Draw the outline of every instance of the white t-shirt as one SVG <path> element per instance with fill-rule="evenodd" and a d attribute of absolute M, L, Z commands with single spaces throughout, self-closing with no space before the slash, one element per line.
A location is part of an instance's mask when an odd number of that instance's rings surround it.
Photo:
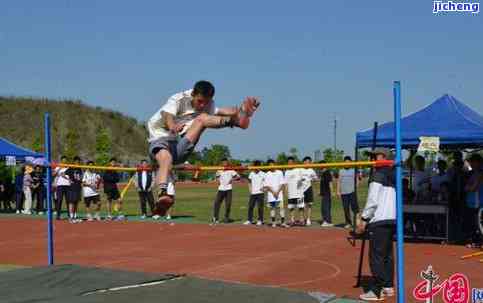
<path fill-rule="evenodd" d="M 215 106 L 214 101 L 210 102 L 202 111 L 196 112 L 192 105 L 192 95 L 191 97 L 192 90 L 188 90 L 176 94 L 170 97 L 164 106 L 155 113 L 147 122 L 147 128 L 149 132 L 149 137 L 148 141 L 152 142 L 160 138 L 166 137 L 170 137 L 171 133 L 166 128 L 165 122 L 162 117 L 162 111 L 166 112 L 175 116 L 175 122 L 180 123 L 186 123 L 180 134 L 184 134 L 197 116 L 201 113 L 216 114 L 218 110 Z"/>
<path fill-rule="evenodd" d="M 217 177 L 219 181 L 219 185 L 218 189 L 219 191 L 223 191 L 232 190 L 232 182 L 233 178 L 238 177 L 238 175 L 235 171 L 231 170 L 227 170 L 221 171 L 221 170 L 216 172 L 216 177 Z"/>
<path fill-rule="evenodd" d="M 168 195 L 175 196 L 175 184 L 173 182 L 169 182 L 168 184 L 167 193 Z"/>
<path fill-rule="evenodd" d="M 70 186 L 71 184 L 69 177 L 66 175 L 65 174 L 68 168 L 61 167 L 57 167 L 55 170 L 56 176 L 56 186 Z M 64 175 L 61 175 L 62 174 Z"/>
<path fill-rule="evenodd" d="M 294 169 L 287 170 L 285 173 L 285 183 L 287 184 L 288 198 L 289 199 L 298 199 L 302 197 L 303 193 L 303 173 L 302 169 L 298 168 L 294 168 Z"/>
<path fill-rule="evenodd" d="M 279 191 L 284 184 L 286 184 L 285 179 L 283 174 L 281 170 L 276 170 L 274 171 L 270 171 L 265 174 L 264 185 L 264 187 L 269 187 L 274 191 Z M 270 192 L 267 193 L 267 201 L 268 203 L 278 201 L 282 202 L 283 200 L 283 190 L 281 190 L 278 196 L 279 197 L 274 197 L 272 193 Z"/>
<path fill-rule="evenodd" d="M 82 181 L 85 185 L 83 187 L 83 195 L 85 198 L 88 197 L 98 196 L 99 194 L 96 189 L 101 178 L 99 174 L 86 170 L 83 175 L 83 177 Z"/>
<path fill-rule="evenodd" d="M 314 169 L 310 168 L 302 168 L 303 184 L 302 188 L 304 192 L 312 186 L 312 181 L 318 180 L 316 179 L 318 178 L 317 174 Z"/>
<path fill-rule="evenodd" d="M 248 178 L 251 182 L 251 193 L 252 195 L 257 194 L 262 194 L 263 192 L 263 186 L 265 177 L 265 173 L 261 171 L 257 172 L 250 172 Z"/>

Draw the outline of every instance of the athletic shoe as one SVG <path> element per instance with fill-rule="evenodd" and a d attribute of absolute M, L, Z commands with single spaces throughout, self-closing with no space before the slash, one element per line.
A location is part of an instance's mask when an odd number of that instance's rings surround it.
<path fill-rule="evenodd" d="M 307 219 L 306 224 L 306 226 L 311 226 L 311 220 L 309 219 Z"/>
<path fill-rule="evenodd" d="M 173 218 L 169 215 L 167 215 L 166 218 L 166 220 L 170 220 Z"/>
<path fill-rule="evenodd" d="M 164 189 L 158 194 L 158 199 L 155 205 L 156 211 L 157 214 L 161 216 L 165 216 L 169 208 L 174 204 L 174 200 L 171 196 L 167 194 L 165 190 Z"/>
<path fill-rule="evenodd" d="M 359 296 L 360 299 L 366 301 L 382 301 L 385 299 L 381 296 L 378 297 L 373 291 L 369 291 Z"/>
<path fill-rule="evenodd" d="M 16 214 L 20 214 L 21 213 L 19 209 L 18 211 L 17 209 Z"/>
<path fill-rule="evenodd" d="M 94 216 L 94 219 L 98 221 L 101 221 L 102 220 L 99 214 L 98 214 Z"/>
<path fill-rule="evenodd" d="M 263 222 L 259 220 L 260 221 L 257 221 L 256 225 L 258 226 L 262 226 L 263 224 Z"/>
<path fill-rule="evenodd" d="M 91 214 L 87 214 L 87 221 L 92 222 L 93 220 L 93 218 Z"/>
<path fill-rule="evenodd" d="M 288 228 L 291 226 L 287 225 L 289 224 L 283 223 L 282 222 L 281 227 Z"/>
<path fill-rule="evenodd" d="M 215 225 L 219 224 L 219 222 L 216 218 L 212 218 L 212 223 L 211 221 L 210 225 Z"/>
<path fill-rule="evenodd" d="M 75 223 L 81 223 L 84 221 L 81 219 L 76 218 L 75 220 L 74 218 Z"/>
<path fill-rule="evenodd" d="M 320 225 L 323 227 L 332 227 L 335 226 L 331 223 L 325 222 L 325 221 Z"/>
<path fill-rule="evenodd" d="M 115 221 L 124 221 L 126 219 L 124 215 L 118 215 L 115 219 Z"/>
<path fill-rule="evenodd" d="M 142 220 L 146 219 L 146 215 L 141 215 L 140 218 Z"/>
<path fill-rule="evenodd" d="M 43 213 L 45 212 L 40 211 L 36 214 L 41 215 L 45 214 Z"/>
<path fill-rule="evenodd" d="M 69 223 L 73 224 L 77 223 L 75 219 L 69 218 L 68 222 L 69 220 Z"/>
<path fill-rule="evenodd" d="M 156 220 L 160 219 L 160 216 L 156 214 L 157 215 L 153 215 L 152 218 L 154 220 Z"/>
<path fill-rule="evenodd" d="M 383 287 L 382 293 L 387 296 L 390 297 L 394 296 L 395 295 L 395 291 L 393 287 L 385 287 L 384 289 Z"/>
<path fill-rule="evenodd" d="M 252 222 L 247 220 L 247 221 L 244 222 L 243 225 L 251 225 L 252 223 Z"/>
<path fill-rule="evenodd" d="M 109 214 L 106 218 L 106 221 L 112 221 L 113 217 L 110 215 Z"/>
<path fill-rule="evenodd" d="M 237 114 L 235 118 L 234 124 L 240 128 L 245 129 L 249 127 L 250 122 L 250 118 L 254 113 L 258 107 L 259 105 L 257 98 L 253 97 L 246 97 L 239 109 Z"/>
<path fill-rule="evenodd" d="M 352 229 L 352 225 L 351 224 L 347 224 L 343 227 L 346 229 Z"/>
<path fill-rule="evenodd" d="M 277 228 L 277 224 L 276 223 L 272 223 L 272 225 L 271 226 L 275 228 L 276 226 Z"/>
<path fill-rule="evenodd" d="M 25 212 L 21 212 L 26 215 L 30 215 L 33 213 L 30 211 L 23 211 Z"/>

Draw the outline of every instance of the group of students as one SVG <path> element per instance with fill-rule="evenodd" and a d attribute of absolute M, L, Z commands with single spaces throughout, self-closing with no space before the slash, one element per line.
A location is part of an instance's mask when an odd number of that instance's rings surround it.
<path fill-rule="evenodd" d="M 265 204 L 270 210 L 270 225 L 288 227 L 292 225 L 312 225 L 312 206 L 314 202 L 314 193 L 312 182 L 320 179 L 320 186 L 322 226 L 327 227 L 333 226 L 332 221 L 331 210 L 333 187 L 343 201 L 346 223 L 346 228 L 350 228 L 352 224 L 352 215 L 358 213 L 359 209 L 355 192 L 355 183 L 357 179 L 354 169 L 341 169 L 336 176 L 336 186 L 333 186 L 333 178 L 331 170 L 322 170 L 320 177 L 313 168 L 292 168 L 283 172 L 277 169 L 263 171 L 255 168 L 262 165 L 260 161 L 254 161 L 253 165 L 255 169 L 248 175 L 249 185 L 248 217 L 244 224 L 246 225 L 255 224 L 260 226 L 264 224 L 264 212 Z M 219 186 L 214 202 L 212 224 L 220 224 L 220 208 L 223 201 L 225 201 L 225 214 L 223 222 L 228 223 L 233 221 L 230 216 L 232 197 L 232 182 L 241 178 L 235 170 L 228 169 L 217 171 L 216 176 Z M 284 195 L 287 195 L 287 207 L 289 214 L 289 220 L 286 219 L 284 200 Z M 305 157 L 302 162 L 307 165 L 312 163 L 312 157 Z M 294 165 L 296 160 L 292 157 L 288 157 L 288 165 Z M 228 159 L 223 159 L 221 165 L 225 167 L 229 167 Z M 266 164 L 273 167 L 276 161 L 269 159 Z M 258 211 L 258 219 L 254 220 L 254 211 L 256 207 Z M 351 157 L 346 156 L 345 161 L 351 161 Z"/>
<path fill-rule="evenodd" d="M 82 222 L 77 213 L 79 203 L 83 198 L 86 208 L 86 217 L 87 221 L 101 220 L 101 200 L 100 189 L 102 184 L 107 199 L 106 206 L 107 213 L 106 220 L 122 220 L 125 218 L 122 212 L 122 202 L 117 184 L 120 180 L 119 174 L 114 171 L 106 171 L 102 175 L 91 169 L 82 170 L 74 167 L 58 167 L 53 170 L 52 175 L 53 178 L 51 192 L 54 203 L 54 215 L 57 220 L 62 219 L 62 207 L 65 202 L 67 209 L 69 223 L 78 223 Z M 46 209 L 47 184 L 45 178 L 45 169 L 40 165 L 32 166 L 28 164 L 22 167 L 21 172 L 15 177 L 15 190 L 16 214 L 32 215 L 33 214 L 43 215 Z M 76 155 L 73 159 L 72 164 L 77 165 L 81 164 L 81 158 Z M 110 166 L 117 166 L 117 160 L 114 158 L 110 158 Z M 67 157 L 63 156 L 60 163 L 68 163 Z M 94 166 L 94 161 L 88 161 L 87 166 Z M 33 203 L 34 199 L 37 203 L 35 208 L 33 208 Z M 117 215 L 113 217 L 113 210 Z"/>

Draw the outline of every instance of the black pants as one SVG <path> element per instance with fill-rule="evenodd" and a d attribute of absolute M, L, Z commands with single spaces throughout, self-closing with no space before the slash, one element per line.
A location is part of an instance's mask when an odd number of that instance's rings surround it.
<path fill-rule="evenodd" d="M 370 223 L 368 228 L 369 234 L 369 262 L 371 271 L 373 278 L 373 284 L 371 285 L 371 289 L 376 295 L 380 295 L 382 288 L 387 287 L 394 287 L 394 254 L 393 245 L 394 225 L 379 225 L 373 226 Z"/>
<path fill-rule="evenodd" d="M 43 203 L 44 197 L 44 192 L 42 187 L 38 187 L 32 190 L 32 201 L 36 201 L 36 210 L 37 212 L 44 211 L 44 207 Z"/>
<path fill-rule="evenodd" d="M 215 220 L 219 220 L 219 213 L 221 205 L 224 199 L 225 201 L 225 219 L 229 219 L 230 218 L 230 214 L 232 199 L 232 190 L 229 190 L 225 191 L 218 191 L 214 203 L 214 216 Z"/>
<path fill-rule="evenodd" d="M 331 210 L 331 195 L 329 194 L 325 194 L 327 195 L 322 195 L 321 200 L 321 214 L 322 220 L 323 222 L 332 223 Z"/>
<path fill-rule="evenodd" d="M 55 202 L 55 209 L 57 213 L 57 218 L 60 219 L 61 215 L 62 207 L 62 203 L 65 198 L 66 204 L 68 203 L 69 195 L 69 190 L 70 186 L 57 186 L 57 190 L 56 188 L 57 194 L 57 198 Z"/>
<path fill-rule="evenodd" d="M 154 202 L 154 197 L 152 191 L 139 191 L 138 194 L 139 195 L 141 211 L 142 215 L 147 215 L 147 209 L 146 204 L 148 204 L 152 214 L 153 214 Z"/>
<path fill-rule="evenodd" d="M 346 194 L 342 194 L 341 197 L 344 211 L 345 219 L 345 223 L 348 224 L 352 225 L 352 222 L 350 210 L 351 208 L 354 215 L 355 214 L 359 212 L 359 206 L 358 206 L 356 194 L 353 192 L 354 193 Z"/>
<path fill-rule="evenodd" d="M 466 207 L 465 209 L 464 222 L 463 226 L 465 239 L 467 241 L 471 241 L 471 243 L 476 244 L 481 244 L 482 239 L 481 237 L 478 219 L 479 208 L 474 208 Z"/>
<path fill-rule="evenodd" d="M 24 199 L 23 195 L 23 191 L 16 191 L 15 194 L 16 205 L 16 209 L 17 211 L 21 211 L 23 208 L 23 199 Z"/>
<path fill-rule="evenodd" d="M 258 220 L 262 222 L 263 222 L 264 208 L 263 201 L 264 203 L 264 195 L 263 193 L 261 194 L 252 194 L 250 195 L 248 211 L 248 221 L 253 222 L 253 214 L 254 208 L 257 204 L 258 208 Z"/>

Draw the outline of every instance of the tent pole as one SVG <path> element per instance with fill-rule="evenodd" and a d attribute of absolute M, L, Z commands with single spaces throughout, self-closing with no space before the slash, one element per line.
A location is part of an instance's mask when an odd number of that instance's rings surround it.
<path fill-rule="evenodd" d="M 51 145 L 50 122 L 50 117 L 49 113 L 45 113 L 44 116 L 45 146 L 44 150 L 45 154 L 45 158 L 47 162 L 46 168 L 46 173 L 47 187 L 46 191 L 47 197 L 47 225 L 48 241 L 47 245 L 48 249 L 48 265 L 54 265 L 54 252 L 53 233 L 52 210 L 52 191 L 51 193 L 52 185 L 52 179 L 51 156 Z"/>
<path fill-rule="evenodd" d="M 401 86 L 400 81 L 395 81 L 393 90 L 394 96 L 394 116 L 395 126 L 394 130 L 395 134 L 396 157 L 395 161 L 396 169 L 396 181 L 395 186 L 396 190 L 397 232 L 397 303 L 405 303 L 404 270 L 404 246 L 403 211 L 402 180 L 402 165 L 401 160 L 402 156 L 401 135 Z"/>

